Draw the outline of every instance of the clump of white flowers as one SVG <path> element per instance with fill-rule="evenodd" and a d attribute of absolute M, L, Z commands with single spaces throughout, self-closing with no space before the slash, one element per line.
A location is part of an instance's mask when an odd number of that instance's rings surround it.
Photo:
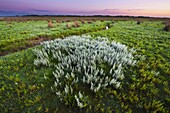
<path fill-rule="evenodd" d="M 129 67 L 127 66 L 132 66 L 136 64 L 133 55 L 134 49 L 128 49 L 127 46 L 115 42 L 111 42 L 106 38 L 101 38 L 93 39 L 89 36 L 75 36 L 62 39 L 56 39 L 52 41 L 48 41 L 43 43 L 42 49 L 35 49 L 36 54 L 38 59 L 35 59 L 34 64 L 38 66 L 40 64 L 53 67 L 55 68 L 53 74 L 55 78 L 53 89 L 55 89 L 56 93 L 60 98 L 61 100 L 66 101 L 71 97 L 75 103 L 77 101 L 77 105 L 81 108 L 85 107 L 87 103 L 86 98 L 89 95 L 85 95 L 84 91 L 82 90 L 81 85 L 87 86 L 92 93 L 96 93 L 103 89 L 110 87 L 119 88 L 121 87 L 121 81 L 125 78 L 124 71 Z"/>

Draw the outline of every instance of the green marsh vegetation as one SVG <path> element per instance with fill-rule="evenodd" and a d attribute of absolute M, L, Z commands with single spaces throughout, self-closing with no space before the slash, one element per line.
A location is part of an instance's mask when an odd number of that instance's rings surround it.
<path fill-rule="evenodd" d="M 19 48 L 16 53 L 11 53 L 4 56 L 0 57 L 0 112 L 62 112 L 105 112 L 142 112 L 159 112 L 168 113 L 170 110 L 170 60 L 170 32 L 163 29 L 167 26 L 161 21 L 150 21 L 146 19 L 137 24 L 137 21 L 130 20 L 126 21 L 118 20 L 104 20 L 95 22 L 92 20 L 79 21 L 59 22 L 52 20 L 53 27 L 48 28 L 48 22 L 43 20 L 20 22 L 13 21 L 12 28 L 4 21 L 0 21 L 0 38 L 0 51 L 4 55 L 4 51 L 9 51 L 15 48 Z M 34 51 L 36 49 L 43 49 L 44 45 L 32 47 L 23 51 L 20 47 L 28 47 L 27 42 L 31 43 L 29 39 L 35 39 L 40 37 L 46 37 L 46 40 L 51 40 L 57 38 L 64 38 L 71 35 L 80 35 L 82 34 L 91 35 L 92 40 L 97 38 L 95 37 L 104 37 L 108 38 L 109 42 L 115 42 L 126 45 L 128 49 L 135 48 L 133 49 L 137 52 L 133 53 L 135 60 L 137 60 L 137 64 L 133 66 L 128 66 L 122 70 L 124 75 L 124 79 L 121 79 L 121 83 L 119 88 L 111 87 L 102 88 L 96 92 L 89 91 L 88 86 L 74 85 L 74 95 L 68 94 L 63 102 L 56 93 L 57 88 L 52 90 L 51 87 L 55 85 L 55 77 L 53 73 L 56 69 L 56 67 L 40 65 L 34 65 L 35 60 L 37 57 Z M 104 67 L 97 67 L 104 69 L 106 73 L 108 69 L 107 65 L 100 65 Z M 106 23 L 110 23 L 111 28 L 104 30 Z M 79 101 L 77 99 L 83 102 L 83 107 L 77 105 Z M 67 83 L 66 78 L 62 83 Z M 85 96 L 80 100 L 81 95 Z M 77 98 L 73 97 L 77 94 Z"/>
<path fill-rule="evenodd" d="M 26 21 L 22 22 L 10 21 L 11 22 L 0 21 L 0 30 L 1 28 L 0 35 L 0 56 L 5 55 L 11 52 L 19 51 L 26 48 L 34 46 L 38 44 L 42 41 L 49 40 L 53 39 L 57 37 L 59 38 L 63 38 L 67 36 L 74 35 L 80 35 L 89 32 L 98 31 L 96 30 L 101 30 L 105 27 L 103 23 L 99 21 L 94 22 L 90 24 L 84 23 L 86 24 L 83 24 L 79 21 L 74 21 L 68 22 L 62 21 L 64 22 L 53 20 L 49 21 L 44 20 L 40 21 L 34 21 L 30 20 L 32 21 Z M 67 26 L 68 23 L 71 26 Z"/>

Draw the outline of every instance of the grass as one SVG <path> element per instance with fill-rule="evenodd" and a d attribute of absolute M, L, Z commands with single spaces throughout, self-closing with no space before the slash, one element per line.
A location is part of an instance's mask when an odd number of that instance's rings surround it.
<path fill-rule="evenodd" d="M 107 103 L 106 106 L 110 105 L 114 105 L 116 109 L 120 109 L 124 112 L 131 112 L 129 111 L 138 112 L 170 112 L 170 99 L 170 88 L 169 90 L 170 82 L 170 33 L 163 30 L 164 26 L 161 21 L 144 21 L 138 25 L 136 21 L 119 21 L 114 23 L 110 29 L 106 30 L 89 33 L 90 29 L 86 33 L 95 36 L 93 37 L 100 36 L 109 37 L 109 41 L 113 40 L 121 43 L 126 45 L 130 48 L 134 47 L 137 51 L 137 54 L 144 55 L 145 57 L 143 61 L 139 63 L 137 67 L 133 71 L 126 74 L 126 76 L 130 76 L 135 73 L 137 77 L 135 80 L 125 80 L 123 85 L 123 89 L 119 90 L 110 90 L 110 92 L 105 92 L 101 94 L 108 93 L 114 95 L 106 98 L 101 103 Z M 12 53 L 5 56 L 1 56 L 0 59 L 0 112 L 60 112 L 58 113 L 67 112 L 84 112 L 76 108 L 71 108 L 68 106 L 66 106 L 58 100 L 54 92 L 49 87 L 54 83 L 50 82 L 54 79 L 52 73 L 53 69 L 46 67 L 42 66 L 38 67 L 34 66 L 33 63 L 35 56 L 31 48 L 26 50 L 15 53 Z M 38 34 L 43 32 L 46 35 L 47 32 L 53 32 L 52 29 L 48 30 L 47 26 L 47 22 L 43 21 L 37 22 L 34 23 L 35 25 L 34 30 L 30 27 L 25 28 L 22 23 L 14 23 L 15 27 L 11 28 L 5 26 L 5 22 L 1 21 L 0 24 L 1 32 L 1 42 L 7 42 L 10 40 L 21 39 L 25 40 L 24 36 L 28 36 L 34 32 Z M 69 30 L 62 31 L 71 35 L 76 32 L 69 29 Z M 88 24 L 76 29 L 84 29 L 83 33 L 90 25 Z M 23 28 L 28 34 L 21 35 Z M 62 23 L 61 26 L 65 30 L 66 24 Z M 38 27 L 39 26 L 44 26 L 44 31 Z M 28 22 L 23 24 L 29 25 L 34 24 Z M 48 77 L 48 79 L 44 80 L 44 75 Z M 157 76 L 155 76 L 155 72 L 159 72 Z M 54 34 L 54 37 L 59 35 Z M 37 46 L 33 48 L 40 47 Z M 11 46 L 9 49 L 13 47 Z"/>
<path fill-rule="evenodd" d="M 51 77 L 52 73 L 52 69 L 44 67 L 39 68 L 33 65 L 32 65 L 35 58 L 35 57 L 32 52 L 32 48 L 25 51 L 20 52 L 5 56 L 0 58 L 0 78 L 2 81 L 0 84 L 1 88 L 0 89 L 0 101 L 1 99 L 0 108 L 0 112 L 15 112 L 43 112 L 47 111 L 50 112 L 59 111 L 59 106 L 63 105 L 62 104 L 57 98 L 55 94 L 50 88 L 50 86 L 54 83 L 48 84 L 50 83 L 50 79 L 45 80 L 44 77 L 45 76 Z"/>
<path fill-rule="evenodd" d="M 122 43 L 129 46 L 129 47 L 133 47 L 137 49 L 139 54 L 143 54 L 147 55 L 147 58 L 152 57 L 159 57 L 157 58 L 161 57 L 164 62 L 161 63 L 166 63 L 170 62 L 170 51 L 169 53 L 170 45 L 170 41 L 169 35 L 170 37 L 170 32 L 166 32 L 161 29 L 165 26 L 159 22 L 150 22 L 146 21 L 142 23 L 140 24 L 142 25 L 137 25 L 135 21 L 128 21 L 124 22 L 118 22 L 113 25 L 115 26 L 110 29 L 101 32 L 89 33 L 91 35 L 96 36 L 111 37 L 108 39 L 113 40 Z"/>
<path fill-rule="evenodd" d="M 50 21 L 50 26 L 52 23 L 53 27 L 48 27 L 48 22 L 46 21 L 33 21 L 19 22 L 11 21 L 11 23 L 7 23 L 3 21 L 0 21 L 0 30 L 1 28 L 0 35 L 0 56 L 5 55 L 11 52 L 19 51 L 26 48 L 34 46 L 40 43 L 41 41 L 48 40 L 56 38 L 62 38 L 71 35 L 79 35 L 84 33 L 91 32 L 103 29 L 104 28 L 104 24 L 98 21 L 99 22 L 95 22 L 92 24 L 82 24 L 76 27 L 77 28 L 72 27 L 71 29 L 67 29 L 67 24 L 74 24 L 73 22 L 59 23 Z"/>

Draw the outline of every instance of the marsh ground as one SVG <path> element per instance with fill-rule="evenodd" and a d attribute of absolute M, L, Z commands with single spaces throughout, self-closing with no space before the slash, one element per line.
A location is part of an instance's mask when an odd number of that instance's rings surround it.
<path fill-rule="evenodd" d="M 136 80 L 131 80 L 128 85 L 124 84 L 122 90 L 111 90 L 111 94 L 115 96 L 114 101 L 109 101 L 110 97 L 103 102 L 107 107 L 114 107 L 114 106 L 106 104 L 108 102 L 114 105 L 115 101 L 117 101 L 118 105 L 114 111 L 124 112 L 128 111 L 139 112 L 166 112 L 170 111 L 170 92 L 169 88 L 170 84 L 170 32 L 164 30 L 165 25 L 169 19 L 134 18 L 125 18 L 103 17 L 102 18 L 96 17 L 78 17 L 66 17 L 62 18 L 48 17 L 16 17 L 14 18 L 2 18 L 0 22 L 0 94 L 0 111 L 3 112 L 65 112 L 83 112 L 77 108 L 70 108 L 59 101 L 54 92 L 49 88 L 53 84 L 52 79 L 52 73 L 53 69 L 43 66 L 37 67 L 33 64 L 35 57 L 33 50 L 35 48 L 39 48 L 40 42 L 47 40 L 52 40 L 56 38 L 64 38 L 73 35 L 90 35 L 94 38 L 98 36 L 102 37 L 106 37 L 111 41 L 119 42 L 126 45 L 130 48 L 134 48 L 137 54 L 144 56 L 144 60 L 138 64 L 133 73 L 137 76 Z M 109 30 L 105 30 L 105 27 L 108 22 L 111 26 Z M 49 21 L 51 21 L 53 25 L 52 27 L 48 26 Z M 95 107 L 96 113 L 101 108 Z M 50 79 L 43 79 L 45 75 Z M 132 73 L 127 73 L 127 76 L 131 76 Z"/>

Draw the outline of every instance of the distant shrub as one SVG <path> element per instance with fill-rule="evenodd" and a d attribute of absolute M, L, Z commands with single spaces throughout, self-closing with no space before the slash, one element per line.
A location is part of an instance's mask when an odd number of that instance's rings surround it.
<path fill-rule="evenodd" d="M 138 26 L 140 23 L 141 25 L 141 21 L 137 21 Z"/>
<path fill-rule="evenodd" d="M 104 19 L 99 20 L 102 22 L 104 22 Z"/>
<path fill-rule="evenodd" d="M 109 29 L 111 26 L 111 22 L 107 22 L 106 25 Z"/>
<path fill-rule="evenodd" d="M 167 24 L 166 26 L 165 24 L 164 31 L 170 31 L 170 24 Z"/>
<path fill-rule="evenodd" d="M 72 26 L 71 24 L 67 23 L 66 26 L 69 30 Z"/>
<path fill-rule="evenodd" d="M 57 23 L 61 23 L 61 21 L 60 20 L 56 20 Z"/>
<path fill-rule="evenodd" d="M 85 21 L 83 20 L 80 21 L 82 22 L 80 23 L 85 24 Z"/>
<path fill-rule="evenodd" d="M 126 77 L 124 74 L 125 70 L 130 66 L 134 66 L 136 62 L 132 54 L 134 50 L 128 50 L 126 46 L 118 43 L 113 42 L 109 42 L 107 38 L 90 39 L 92 37 L 81 37 L 75 36 L 73 37 L 69 37 L 65 39 L 57 39 L 53 41 L 48 41 L 43 43 L 42 49 L 36 49 L 34 50 L 37 56 L 37 59 L 35 59 L 34 64 L 38 66 L 39 65 L 45 65 L 54 68 L 53 75 L 55 77 L 54 84 L 55 85 L 50 88 L 54 91 L 61 101 L 70 106 L 70 107 L 87 108 L 91 109 L 92 106 L 97 109 L 99 108 L 101 111 L 105 108 L 98 104 L 102 101 L 102 96 L 109 94 L 104 91 L 109 91 L 109 89 L 119 89 L 121 86 L 121 81 Z M 94 102 L 96 98 L 98 102 L 96 105 Z"/>
<path fill-rule="evenodd" d="M 170 20 L 166 20 L 168 21 L 163 21 L 162 24 L 166 24 L 164 25 L 170 24 Z"/>
<path fill-rule="evenodd" d="M 60 21 L 63 23 L 64 23 L 67 21 L 65 20 Z"/>
<path fill-rule="evenodd" d="M 80 27 L 80 26 L 79 22 L 75 21 L 73 26 L 76 27 Z"/>
<path fill-rule="evenodd" d="M 66 20 L 66 22 L 71 22 L 71 20 Z"/>
<path fill-rule="evenodd" d="M 48 28 L 52 28 L 53 26 L 53 25 L 52 21 L 48 21 Z"/>
<path fill-rule="evenodd" d="M 92 19 L 93 23 L 94 22 L 98 21 L 96 19 Z"/>
<path fill-rule="evenodd" d="M 87 23 L 90 24 L 92 24 L 92 21 L 89 20 Z"/>

